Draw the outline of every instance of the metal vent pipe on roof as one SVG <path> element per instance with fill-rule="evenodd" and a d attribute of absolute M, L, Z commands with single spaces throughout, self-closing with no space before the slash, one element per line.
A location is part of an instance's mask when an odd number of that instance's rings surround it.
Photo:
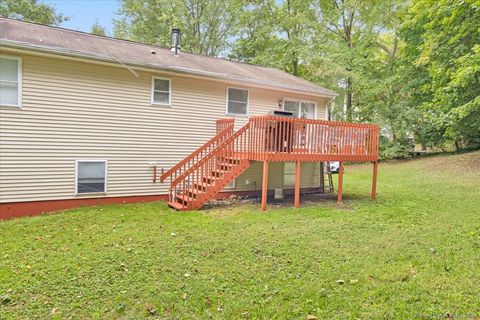
<path fill-rule="evenodd" d="M 180 50 L 180 29 L 178 28 L 173 28 L 172 31 L 172 43 L 171 52 L 172 52 L 177 56 Z"/>

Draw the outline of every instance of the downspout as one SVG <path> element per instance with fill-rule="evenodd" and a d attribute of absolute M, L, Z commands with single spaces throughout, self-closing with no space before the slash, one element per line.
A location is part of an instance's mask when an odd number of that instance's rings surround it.
<path fill-rule="evenodd" d="M 336 99 L 336 96 L 334 96 L 326 103 L 327 109 L 327 120 L 330 121 L 331 121 L 331 114 L 329 105 Z"/>

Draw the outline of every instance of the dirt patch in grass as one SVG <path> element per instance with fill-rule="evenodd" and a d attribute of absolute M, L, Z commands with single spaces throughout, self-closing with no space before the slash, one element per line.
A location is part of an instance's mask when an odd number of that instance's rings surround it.
<path fill-rule="evenodd" d="M 424 163 L 424 168 L 426 169 L 438 171 L 447 171 L 458 173 L 466 173 L 466 174 L 480 171 L 480 151 L 475 152 L 437 157 L 429 159 Z"/>
<path fill-rule="evenodd" d="M 208 215 L 219 218 L 236 215 L 252 211 L 260 211 L 261 198 L 249 198 L 211 202 L 200 211 Z M 308 193 L 306 194 L 301 194 L 301 207 L 308 207 L 331 208 L 342 210 L 353 211 L 354 208 L 344 203 L 340 204 L 337 204 L 336 199 L 336 193 L 323 194 L 317 193 Z M 284 199 L 278 200 L 271 198 L 268 199 L 267 206 L 268 206 L 267 210 L 272 210 L 284 208 L 292 208 L 294 200 L 292 195 L 285 195 Z"/>

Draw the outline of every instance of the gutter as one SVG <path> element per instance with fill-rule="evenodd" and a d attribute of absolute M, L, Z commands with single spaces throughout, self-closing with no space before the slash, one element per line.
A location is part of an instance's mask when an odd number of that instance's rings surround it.
<path fill-rule="evenodd" d="M 339 95 L 333 91 L 323 93 L 307 90 L 303 90 L 300 88 L 278 85 L 262 81 L 239 77 L 229 76 L 223 74 L 208 72 L 200 70 L 170 66 L 161 66 L 149 64 L 142 64 L 124 60 L 122 61 L 112 54 L 112 57 L 108 57 L 81 51 L 74 50 L 70 50 L 63 48 L 34 45 L 10 40 L 0 39 L 0 46 L 8 48 L 40 52 L 48 54 L 59 55 L 67 57 L 77 58 L 96 61 L 109 63 L 117 65 L 120 64 L 125 67 L 144 68 L 169 72 L 173 72 L 188 75 L 195 75 L 203 77 L 225 81 L 225 80 L 236 81 L 248 84 L 253 84 L 267 88 L 306 94 L 314 96 L 328 98 L 332 97 L 334 98 Z"/>

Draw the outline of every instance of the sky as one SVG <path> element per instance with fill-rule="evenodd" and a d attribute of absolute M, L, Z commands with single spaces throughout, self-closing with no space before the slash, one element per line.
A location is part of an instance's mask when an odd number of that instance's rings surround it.
<path fill-rule="evenodd" d="M 115 13 L 119 8 L 117 0 L 41 0 L 41 2 L 54 6 L 58 12 L 70 17 L 70 20 L 64 22 L 59 26 L 66 28 L 80 31 L 89 32 L 91 31 L 91 26 L 98 20 L 99 24 L 103 26 L 107 31 L 108 35 L 112 35 L 113 31 L 113 25 L 112 20 L 119 17 Z"/>

